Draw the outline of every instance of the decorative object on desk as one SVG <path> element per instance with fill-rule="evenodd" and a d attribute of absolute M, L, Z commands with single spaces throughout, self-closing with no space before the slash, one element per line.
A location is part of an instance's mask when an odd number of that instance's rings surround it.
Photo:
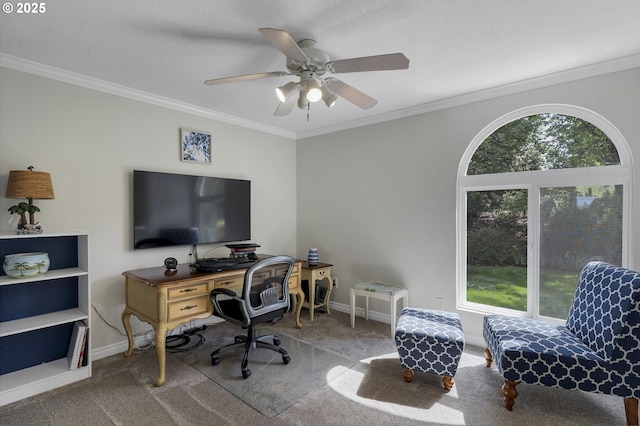
<path fill-rule="evenodd" d="M 230 249 L 230 258 L 247 258 L 253 260 L 257 260 L 258 258 L 255 252 L 260 245 L 253 243 L 237 243 L 233 244 L 224 245 Z"/>
<path fill-rule="evenodd" d="M 195 130 L 181 128 L 181 140 L 180 144 L 181 154 L 181 161 L 211 164 L 212 153 L 211 140 L 211 135 L 207 133 Z"/>
<path fill-rule="evenodd" d="M 310 248 L 309 250 L 308 257 L 308 261 L 309 265 L 314 266 L 318 264 L 319 258 L 318 253 L 318 249 L 316 248 Z"/>
<path fill-rule="evenodd" d="M 176 259 L 172 257 L 169 257 L 165 259 L 164 264 L 167 270 L 171 272 L 173 272 L 177 270 L 178 263 Z"/>
<path fill-rule="evenodd" d="M 5 197 L 8 198 L 26 198 L 28 202 L 22 202 L 9 208 L 8 211 L 12 214 L 17 214 L 21 217 L 18 222 L 17 231 L 20 234 L 37 234 L 42 232 L 42 229 L 35 220 L 35 213 L 41 210 L 33 204 L 33 199 L 54 199 L 54 195 L 50 173 L 45 172 L 35 171 L 33 166 L 29 166 L 27 170 L 13 170 L 9 172 Z M 27 221 L 26 213 L 29 213 L 29 220 Z"/>
<path fill-rule="evenodd" d="M 50 264 L 48 253 L 40 252 L 34 252 L 30 253 L 25 253 L 9 254 L 5 256 L 3 263 L 3 270 L 8 277 L 15 278 L 22 278 L 31 277 L 39 275 L 43 275 L 48 271 Z"/>

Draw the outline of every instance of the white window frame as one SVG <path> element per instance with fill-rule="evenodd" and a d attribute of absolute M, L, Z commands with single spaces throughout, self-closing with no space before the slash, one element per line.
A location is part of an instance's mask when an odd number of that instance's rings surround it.
<path fill-rule="evenodd" d="M 476 135 L 467 148 L 459 164 L 457 179 L 457 235 L 457 261 L 456 271 L 457 293 L 457 309 L 484 314 L 501 314 L 537 318 L 559 323 L 565 321 L 539 316 L 539 247 L 540 243 L 539 228 L 539 196 L 541 188 L 598 185 L 623 185 L 622 250 L 622 266 L 633 268 L 632 261 L 630 230 L 632 229 L 632 195 L 633 167 L 631 153 L 628 144 L 616 127 L 599 114 L 581 107 L 563 104 L 543 104 L 522 108 L 506 114 L 492 122 Z M 524 189 L 528 191 L 528 215 L 527 284 L 527 311 L 525 312 L 467 301 L 467 262 L 466 193 L 472 191 L 504 190 L 502 189 Z M 467 175 L 468 166 L 476 150 L 488 136 L 507 123 L 529 116 L 549 113 L 556 113 L 580 118 L 596 126 L 607 135 L 617 149 L 620 160 L 620 165 L 584 168 L 547 170 L 479 175 Z"/>

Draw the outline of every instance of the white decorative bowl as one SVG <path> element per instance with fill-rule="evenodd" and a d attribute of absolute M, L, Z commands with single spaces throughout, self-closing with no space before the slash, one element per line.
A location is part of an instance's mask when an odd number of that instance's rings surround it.
<path fill-rule="evenodd" d="M 24 253 L 10 254 L 5 256 L 3 264 L 3 270 L 8 277 L 15 278 L 22 278 L 31 277 L 44 274 L 48 271 L 50 264 L 48 253 L 40 252 L 34 252 L 32 253 Z"/>

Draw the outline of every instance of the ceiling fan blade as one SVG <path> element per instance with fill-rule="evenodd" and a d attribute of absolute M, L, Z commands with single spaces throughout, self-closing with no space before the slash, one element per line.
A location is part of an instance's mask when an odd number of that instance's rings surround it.
<path fill-rule="evenodd" d="M 270 72 L 251 74 L 229 77 L 220 78 L 207 80 L 203 83 L 206 85 L 211 86 L 217 85 L 236 82 L 253 80 L 265 78 L 282 76 L 286 75 L 290 75 L 290 73 L 282 71 L 277 71 L 273 72 Z"/>
<path fill-rule="evenodd" d="M 409 65 L 409 60 L 401 53 L 395 53 L 391 54 L 388 54 L 339 60 L 326 63 L 327 69 L 333 73 L 342 73 L 355 72 L 372 71 L 387 70 L 408 69 Z"/>
<path fill-rule="evenodd" d="M 270 28 L 260 28 L 259 30 L 263 35 L 265 37 L 288 58 L 300 62 L 305 63 L 310 61 L 298 45 L 286 31 Z"/>
<path fill-rule="evenodd" d="M 373 107 L 377 104 L 377 100 L 369 96 L 349 85 L 335 78 L 326 79 L 327 86 L 332 92 L 363 109 L 369 109 Z"/>
<path fill-rule="evenodd" d="M 296 104 L 297 96 L 293 95 L 288 97 L 285 101 L 286 102 L 279 103 L 279 104 L 275 112 L 274 111 L 274 116 L 285 116 L 289 114 L 292 110 L 294 105 Z"/>

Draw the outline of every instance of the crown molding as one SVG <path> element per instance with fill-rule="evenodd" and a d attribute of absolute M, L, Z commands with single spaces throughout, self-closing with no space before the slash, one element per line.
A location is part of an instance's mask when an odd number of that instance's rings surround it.
<path fill-rule="evenodd" d="M 491 88 L 431 102 L 409 108 L 394 111 L 344 123 L 303 132 L 297 132 L 297 139 L 305 138 L 393 120 L 427 113 L 499 97 L 541 88 L 625 70 L 640 67 L 640 54 L 580 67 Z"/>
<path fill-rule="evenodd" d="M 291 139 L 301 139 L 408 117 L 476 102 L 583 79 L 634 68 L 640 67 L 640 54 L 563 71 L 453 97 L 443 99 L 399 110 L 308 131 L 292 132 L 200 107 L 117 84 L 5 54 L 0 52 L 0 65 L 9 68 L 128 98 L 176 110 Z"/>
<path fill-rule="evenodd" d="M 153 94 L 73 72 L 53 67 L 6 54 L 0 52 L 0 66 L 5 67 L 56 80 L 107 93 L 112 94 L 147 103 L 216 120 L 235 125 L 256 130 L 267 133 L 292 139 L 296 139 L 295 132 L 286 131 L 282 129 L 264 125 L 237 117 Z"/>

